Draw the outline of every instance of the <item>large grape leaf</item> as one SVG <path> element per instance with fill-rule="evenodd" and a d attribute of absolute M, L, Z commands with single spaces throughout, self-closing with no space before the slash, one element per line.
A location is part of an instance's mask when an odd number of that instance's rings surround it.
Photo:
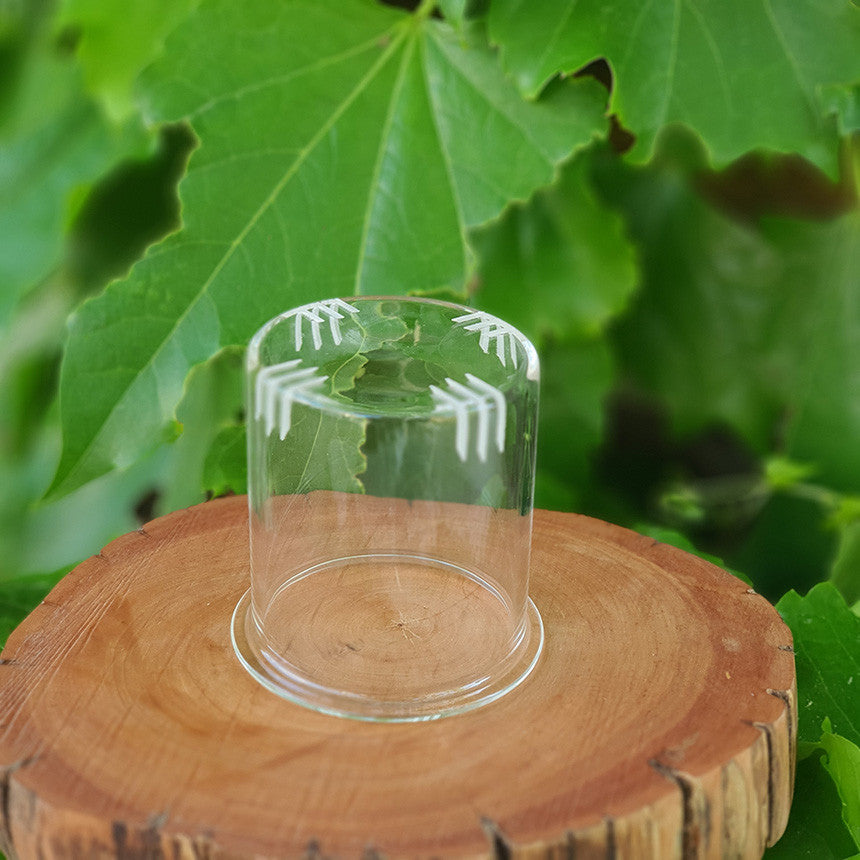
<path fill-rule="evenodd" d="M 309 300 L 349 293 L 397 294 L 446 287 L 460 288 L 470 264 L 465 231 L 496 216 L 510 200 L 526 198 L 536 187 L 553 181 L 558 164 L 601 129 L 604 98 L 594 81 L 558 82 L 536 104 L 525 103 L 497 67 L 492 51 L 430 18 L 427 4 L 416 16 L 363 2 L 232 3 L 216 0 L 202 4 L 167 40 L 162 56 L 145 76 L 141 88 L 152 120 L 189 120 L 200 141 L 181 187 L 184 229 L 152 250 L 128 278 L 82 308 L 73 320 L 61 380 L 64 450 L 54 487 L 63 493 L 114 467 L 126 466 L 153 443 L 172 416 L 189 369 L 227 345 L 245 343 L 257 327 L 280 311 Z"/>
<path fill-rule="evenodd" d="M 475 232 L 472 240 L 479 259 L 476 304 L 515 325 L 534 338 L 550 333 L 558 337 L 575 335 L 592 337 L 598 334 L 612 317 L 622 310 L 638 281 L 634 249 L 625 236 L 623 220 L 596 197 L 588 179 L 590 159 L 581 155 L 565 166 L 558 184 L 537 193 L 527 204 L 513 206 L 500 220 Z"/>
<path fill-rule="evenodd" d="M 859 216 L 855 213 L 824 223 L 771 220 L 757 228 L 732 221 L 708 206 L 696 195 L 684 171 L 671 164 L 661 169 L 631 169 L 608 160 L 600 174 L 602 191 L 627 213 L 629 228 L 642 249 L 643 287 L 614 334 L 627 376 L 668 404 L 677 431 L 688 434 L 714 422 L 727 423 L 764 453 L 788 427 L 789 452 L 797 459 L 817 465 L 817 478 L 841 487 L 860 487 L 860 453 L 853 441 L 860 436 L 860 339 L 860 273 L 857 262 Z"/>
<path fill-rule="evenodd" d="M 821 87 L 846 87 L 860 81 L 860 10 L 848 0 L 681 0 L 635 3 L 618 0 L 494 0 L 489 9 L 490 37 L 502 46 L 504 62 L 526 94 L 534 95 L 558 72 L 573 72 L 600 56 L 607 59 L 615 76 L 611 107 L 637 136 L 635 155 L 648 158 L 659 129 L 673 122 L 683 122 L 701 134 L 715 159 L 723 163 L 750 149 L 762 147 L 798 152 L 831 171 L 836 169 L 836 125 L 826 114 L 831 99 L 822 99 Z"/>

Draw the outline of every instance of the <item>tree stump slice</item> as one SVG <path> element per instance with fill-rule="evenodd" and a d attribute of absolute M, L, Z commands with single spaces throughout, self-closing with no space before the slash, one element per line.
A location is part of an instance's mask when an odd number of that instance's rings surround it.
<path fill-rule="evenodd" d="M 573 514 L 535 511 L 531 594 L 543 617 L 547 641 L 539 665 L 525 683 L 495 703 L 431 723 L 373 724 L 322 715 L 280 699 L 255 682 L 235 658 L 230 641 L 230 615 L 249 582 L 246 498 L 234 496 L 169 515 L 117 540 L 66 576 L 10 637 L 0 665 L 0 843 L 10 857 L 165 857 L 169 858 L 380 857 L 758 858 L 785 828 L 792 791 L 796 717 L 791 634 L 768 602 L 731 575 L 694 556 L 616 526 Z"/>

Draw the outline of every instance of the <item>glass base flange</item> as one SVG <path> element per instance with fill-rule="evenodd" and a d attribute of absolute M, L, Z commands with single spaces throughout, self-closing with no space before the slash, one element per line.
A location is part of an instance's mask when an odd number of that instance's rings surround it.
<path fill-rule="evenodd" d="M 323 713 L 369 721 L 390 722 L 428 721 L 470 710 L 495 701 L 522 683 L 538 664 L 545 635 L 540 614 L 530 599 L 518 628 L 511 629 L 508 606 L 491 584 L 455 565 L 424 558 L 392 554 L 354 557 L 326 562 L 291 578 L 269 599 L 264 624 L 257 618 L 250 590 L 243 595 L 233 612 L 231 633 L 233 647 L 244 668 L 266 688 L 285 699 Z"/>

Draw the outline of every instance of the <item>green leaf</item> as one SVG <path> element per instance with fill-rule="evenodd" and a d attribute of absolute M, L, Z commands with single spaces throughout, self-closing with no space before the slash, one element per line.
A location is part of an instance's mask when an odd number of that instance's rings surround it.
<path fill-rule="evenodd" d="M 856 851 L 853 841 L 843 822 L 840 812 L 840 799 L 833 782 L 820 761 L 821 755 L 816 755 L 797 762 L 794 796 L 787 827 L 783 836 L 774 846 L 765 852 L 764 860 L 845 860 Z"/>
<path fill-rule="evenodd" d="M 38 604 L 68 570 L 63 569 L 55 573 L 26 576 L 0 580 L 0 648 L 1 650 L 11 632 Z"/>
<path fill-rule="evenodd" d="M 789 489 L 814 475 L 816 471 L 815 466 L 807 463 L 799 463 L 788 458 L 779 456 L 774 456 L 767 459 L 765 463 L 765 477 L 767 485 L 774 490 L 782 490 Z"/>
<path fill-rule="evenodd" d="M 439 7 L 445 19 L 452 24 L 459 26 L 463 25 L 466 15 L 466 10 L 470 0 L 439 0 Z"/>
<path fill-rule="evenodd" d="M 201 141 L 182 186 L 184 229 L 152 250 L 127 279 L 81 309 L 72 322 L 61 382 L 64 448 L 53 491 L 64 493 L 111 469 L 128 465 L 156 441 L 172 416 L 189 369 L 229 344 L 244 344 L 259 325 L 281 311 L 310 300 L 356 292 L 396 294 L 462 284 L 469 265 L 465 231 L 497 215 L 510 200 L 522 199 L 554 178 L 558 164 L 602 127 L 602 95 L 594 81 L 558 83 L 536 105 L 522 102 L 485 45 L 466 43 L 440 22 L 361 2 L 232 3 L 215 0 L 203 4 L 167 40 L 164 53 L 141 84 L 153 118 L 165 122 L 187 118 Z"/>
<path fill-rule="evenodd" d="M 303 494 L 318 489 L 357 493 L 365 492 L 359 476 L 366 468 L 366 459 L 361 450 L 365 439 L 366 423 L 316 409 L 301 403 L 295 403 L 293 409 L 290 431 L 290 457 L 277 456 L 280 452 L 276 447 L 272 456 L 264 457 L 268 463 L 266 478 L 268 483 L 258 480 L 255 487 L 261 493 L 266 485 L 274 495 Z M 261 426 L 258 422 L 255 426 L 259 437 L 255 445 L 258 451 L 278 443 L 265 436 Z M 258 499 L 252 495 L 252 500 L 256 506 Z"/>
<path fill-rule="evenodd" d="M 829 583 L 821 583 L 812 588 L 804 598 L 791 590 L 778 601 L 777 609 L 793 632 L 797 675 L 799 723 L 798 742 L 817 745 L 821 735 L 821 726 L 825 717 L 830 717 L 834 731 L 856 745 L 860 742 L 860 618 L 853 614 L 835 587 Z"/>
<path fill-rule="evenodd" d="M 726 162 L 749 150 L 760 148 L 797 152 L 835 173 L 837 152 L 835 123 L 825 115 L 830 105 L 819 95 L 823 86 L 853 86 L 860 78 L 860 11 L 848 0 L 741 0 L 632 4 L 618 0 L 566 0 L 538 4 L 516 0 L 496 0 L 489 7 L 490 38 L 502 46 L 504 62 L 524 92 L 533 96 L 558 72 L 574 72 L 600 56 L 608 60 L 614 79 L 611 108 L 637 136 L 634 156 L 648 158 L 660 128 L 679 121 L 700 133 L 716 162 Z"/>
<path fill-rule="evenodd" d="M 551 508 L 561 504 L 570 509 L 578 501 L 587 483 L 591 470 L 591 458 L 601 439 L 604 423 L 604 403 L 614 378 L 612 357 L 604 340 L 586 340 L 569 339 L 564 341 L 547 340 L 541 351 L 541 386 L 537 457 L 538 473 L 552 478 L 543 478 L 538 483 L 537 506 Z M 571 495 L 565 503 L 562 487 Z"/>
<path fill-rule="evenodd" d="M 64 236 L 75 211 L 93 180 L 123 156 L 143 152 L 143 136 L 134 122 L 117 129 L 108 126 L 93 103 L 83 94 L 78 70 L 71 59 L 58 53 L 40 34 L 27 52 L 10 98 L 11 109 L 0 129 L 0 262 L 0 331 L 5 327 L 22 294 L 48 276 L 61 260 Z"/>
<path fill-rule="evenodd" d="M 785 350 L 794 365 L 795 377 L 792 418 L 787 437 L 787 450 L 795 459 L 813 461 L 818 468 L 817 478 L 832 488 L 856 491 L 860 486 L 860 447 L 855 443 L 860 437 L 860 210 L 849 215 L 827 224 L 814 224 L 782 221 L 765 224 L 765 235 L 772 247 L 777 248 L 785 273 L 780 282 L 801 321 L 786 319 L 787 327 L 796 333 L 791 351 Z"/>
<path fill-rule="evenodd" d="M 762 453 L 770 452 L 774 437 L 785 432 L 785 416 L 789 415 L 787 454 L 793 459 L 814 463 L 817 477 L 835 489 L 860 486 L 860 451 L 853 440 L 860 437 L 860 375 L 852 369 L 860 366 L 860 265 L 860 216 L 855 212 L 827 223 L 769 220 L 760 229 L 735 223 L 705 204 L 693 191 L 685 168 L 667 158 L 654 169 L 630 169 L 606 158 L 599 171 L 601 191 L 627 214 L 629 230 L 642 249 L 643 286 L 615 333 L 622 364 L 632 381 L 667 402 L 676 430 L 684 436 L 713 423 L 726 423 Z"/>
<path fill-rule="evenodd" d="M 611 318 L 623 309 L 637 282 L 634 250 L 624 235 L 623 220 L 597 199 L 587 178 L 591 160 L 580 155 L 565 167 L 557 184 L 536 194 L 526 205 L 515 205 L 497 222 L 472 234 L 472 240 L 479 259 L 476 304 L 513 324 L 535 339 L 544 334 L 590 336 L 599 334 Z"/>
<path fill-rule="evenodd" d="M 20 572 L 25 573 L 56 569 L 73 564 L 97 552 L 111 540 L 138 527 L 141 523 L 135 511 L 142 498 L 158 489 L 160 476 L 167 465 L 167 453 L 163 446 L 147 457 L 143 457 L 127 470 L 105 475 L 65 497 L 37 505 L 28 512 L 19 536 L 23 549 Z"/>
<path fill-rule="evenodd" d="M 778 330 L 779 306 L 790 305 L 778 277 L 779 261 L 758 235 L 712 210 L 694 194 L 683 171 L 670 162 L 659 169 L 631 169 L 608 157 L 599 165 L 598 180 L 603 194 L 626 214 L 630 234 L 639 246 L 643 282 L 627 314 L 619 323 L 613 334 L 626 375 L 643 389 L 663 399 L 678 433 L 686 436 L 716 421 L 731 425 L 760 450 L 767 450 L 789 390 L 779 358 L 772 354 L 771 343 Z"/>
<path fill-rule="evenodd" d="M 860 85 L 850 88 L 839 86 L 823 87 L 821 92 L 823 101 L 827 107 L 829 112 L 836 115 L 840 133 L 846 136 L 860 129 Z"/>
<path fill-rule="evenodd" d="M 860 600 L 860 521 L 855 521 L 844 526 L 840 531 L 839 544 L 830 574 L 830 580 L 840 591 L 847 602 L 851 603 Z"/>
<path fill-rule="evenodd" d="M 438 6 L 445 20 L 460 29 L 471 20 L 475 20 L 485 17 L 490 0 L 439 0 Z"/>
<path fill-rule="evenodd" d="M 202 479 L 204 489 L 216 496 L 230 492 L 243 493 L 247 492 L 247 461 L 245 424 L 223 427 L 215 437 L 205 460 Z"/>
<path fill-rule="evenodd" d="M 828 755 L 822 764 L 831 776 L 838 790 L 842 803 L 842 818 L 854 840 L 856 849 L 860 850 L 860 748 L 849 740 L 829 731 L 829 721 L 825 721 L 825 730 L 819 743 Z"/>
<path fill-rule="evenodd" d="M 818 502 L 797 496 L 780 493 L 773 496 L 744 531 L 742 544 L 726 554 L 727 560 L 732 566 L 749 574 L 757 591 L 772 602 L 776 602 L 791 587 L 803 593 L 828 576 L 836 546 L 836 533 L 829 526 L 829 518 Z"/>
<path fill-rule="evenodd" d="M 202 502 L 206 488 L 205 469 L 213 444 L 222 430 L 241 420 L 243 409 L 243 350 L 236 348 L 227 348 L 208 361 L 194 368 L 188 376 L 183 397 L 177 409 L 177 419 L 182 425 L 181 437 L 170 447 L 170 465 L 165 472 L 166 480 L 159 506 L 160 510 L 167 512 Z"/>
<path fill-rule="evenodd" d="M 88 89 L 97 96 L 115 122 L 130 116 L 134 108 L 132 86 L 139 72 L 157 55 L 165 37 L 196 6 L 197 0 L 148 0 L 144 2 L 126 3 L 121 0 L 63 0 L 56 25 L 58 29 L 73 28 L 78 32 L 77 55 L 84 70 Z"/>

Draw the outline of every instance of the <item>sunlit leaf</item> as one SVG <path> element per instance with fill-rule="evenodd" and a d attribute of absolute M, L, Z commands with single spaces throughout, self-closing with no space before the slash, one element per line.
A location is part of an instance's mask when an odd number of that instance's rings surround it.
<path fill-rule="evenodd" d="M 554 178 L 558 164 L 602 127 L 602 94 L 595 81 L 559 82 L 536 104 L 523 103 L 486 46 L 468 43 L 440 22 L 361 2 L 230 3 L 219 0 L 203 4 L 167 41 L 163 54 L 141 84 L 153 117 L 166 122 L 187 118 L 201 141 L 182 186 L 184 230 L 157 246 L 129 277 L 86 306 L 73 319 L 60 388 L 65 447 L 53 489 L 65 493 L 109 469 L 126 467 L 157 440 L 177 404 L 188 370 L 226 345 L 243 344 L 268 317 L 305 301 L 354 292 L 389 294 L 462 285 L 470 264 L 464 231 L 497 215 L 510 200 L 521 199 Z"/>
<path fill-rule="evenodd" d="M 860 10 L 848 0 L 722 0 L 698 0 L 639 4 L 613 0 L 493 1 L 489 15 L 491 38 L 502 46 L 504 62 L 524 91 L 534 96 L 558 72 L 574 72 L 595 59 L 606 58 L 613 72 L 614 84 L 611 107 L 638 137 L 634 154 L 647 159 L 659 130 L 672 122 L 682 122 L 699 132 L 716 161 L 725 162 L 748 150 L 761 147 L 798 152 L 827 169 L 835 172 L 837 153 L 836 124 L 828 115 L 833 99 L 821 96 L 823 86 L 846 92 L 860 79 Z"/>

